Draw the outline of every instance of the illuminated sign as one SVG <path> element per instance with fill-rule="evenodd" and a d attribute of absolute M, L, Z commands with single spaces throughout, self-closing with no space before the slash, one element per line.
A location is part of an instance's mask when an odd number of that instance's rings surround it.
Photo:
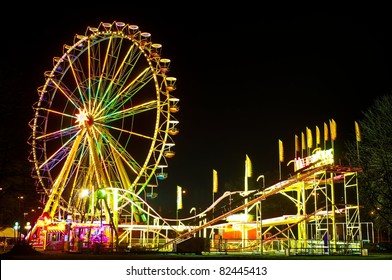
<path fill-rule="evenodd" d="M 333 149 L 328 149 L 330 150 L 318 150 L 310 156 L 303 158 L 298 157 L 298 158 L 294 160 L 295 166 L 295 171 L 307 167 L 311 165 L 314 167 L 318 167 L 320 166 L 334 164 Z"/>

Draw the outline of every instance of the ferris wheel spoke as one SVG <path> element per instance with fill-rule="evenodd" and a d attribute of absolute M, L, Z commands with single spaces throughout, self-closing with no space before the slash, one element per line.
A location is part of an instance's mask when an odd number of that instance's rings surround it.
<path fill-rule="evenodd" d="M 79 157 L 77 159 L 77 163 L 74 167 L 73 177 L 74 179 L 71 188 L 72 191 L 68 199 L 68 205 L 74 207 L 82 214 L 83 216 L 88 209 L 85 209 L 88 196 L 92 195 L 98 187 L 98 183 L 96 181 L 95 169 L 87 163 L 90 161 L 89 157 L 89 153 L 88 149 L 81 149 L 79 153 Z M 91 205 L 88 207 L 92 208 L 95 206 Z"/>
<path fill-rule="evenodd" d="M 79 99 L 67 88 L 59 85 L 59 83 L 53 79 L 51 79 L 51 81 L 56 87 L 64 96 L 74 107 L 78 109 L 82 108 L 82 104 L 80 103 L 80 99 Z"/>
<path fill-rule="evenodd" d="M 62 112 L 55 110 L 53 110 L 48 108 L 40 107 L 42 108 L 38 108 L 42 111 L 44 111 L 48 113 L 51 113 L 65 117 L 73 118 L 77 118 L 73 115 L 72 115 Z"/>
<path fill-rule="evenodd" d="M 40 170 L 50 171 L 50 170 L 61 162 L 67 157 L 75 139 L 79 133 L 77 133 L 66 142 L 52 153 L 51 154 L 39 167 Z"/>
<path fill-rule="evenodd" d="M 105 71 L 106 67 L 107 68 L 108 61 L 110 58 L 110 56 L 108 54 L 110 50 L 110 47 L 112 43 L 113 38 L 111 36 L 107 42 L 106 51 L 104 49 L 104 54 L 102 59 L 98 60 L 99 62 L 103 61 L 103 64 L 98 63 L 99 65 L 98 64 L 99 67 L 97 68 L 100 73 L 98 81 L 98 85 L 96 91 L 97 95 L 99 95 L 103 93 L 101 92 L 105 92 L 104 88 L 106 85 L 107 77 L 109 73 L 109 72 Z M 99 96 L 100 99 L 103 99 L 103 96 Z M 101 46 L 101 45 L 102 44 L 98 45 Z"/>
<path fill-rule="evenodd" d="M 118 131 L 129 135 L 138 136 L 138 137 L 153 141 L 153 140 L 157 140 L 152 136 L 146 135 L 147 134 L 138 133 L 134 131 L 127 130 L 120 128 L 107 125 L 105 125 L 106 128 L 110 128 L 110 129 Z M 113 139 L 115 139 L 114 136 Z"/>
<path fill-rule="evenodd" d="M 96 130 L 102 137 L 106 144 L 110 146 L 110 147 L 117 155 L 118 156 L 123 159 L 124 163 L 136 174 L 138 174 L 142 168 L 141 167 L 136 159 L 132 157 L 124 146 L 115 138 L 109 133 L 103 133 L 100 129 L 100 131 Z"/>
<path fill-rule="evenodd" d="M 91 134 L 88 136 L 89 140 L 89 147 L 91 158 L 94 163 L 92 166 L 94 177 L 98 183 L 98 186 L 111 186 L 111 178 L 113 177 L 113 173 L 110 172 L 112 163 L 108 161 L 110 154 L 109 150 L 106 144 L 101 140 L 102 138 L 98 130 L 95 129 L 90 131 Z M 104 163 L 106 164 L 99 164 Z"/>
<path fill-rule="evenodd" d="M 64 191 L 69 183 L 69 182 L 72 177 L 71 172 L 74 169 L 72 168 L 76 161 L 78 149 L 79 151 L 80 149 L 82 141 L 85 134 L 85 130 L 82 130 L 82 133 L 79 133 L 72 142 L 70 142 L 69 148 L 66 152 L 66 156 L 58 160 L 63 162 L 58 174 L 55 178 L 53 182 L 52 189 L 46 205 L 44 211 L 49 213 L 51 217 L 53 217 L 58 207 L 60 202 L 59 198 L 64 194 Z"/>
<path fill-rule="evenodd" d="M 124 82 L 119 92 L 120 97 L 121 96 L 127 96 L 127 100 L 132 97 L 135 92 L 137 92 L 147 84 L 153 79 L 153 74 L 150 68 L 145 68 L 137 77 L 127 84 Z"/>
<path fill-rule="evenodd" d="M 116 92 L 116 94 L 107 99 L 102 99 L 100 103 L 96 107 L 92 112 L 96 115 L 101 115 L 104 111 L 109 109 L 114 110 L 118 109 L 125 104 L 139 91 L 150 81 L 151 81 L 153 77 L 150 72 L 148 68 L 146 68 L 134 79 L 127 84 L 120 84 L 119 88 L 115 90 L 112 90 L 112 92 Z"/>
<path fill-rule="evenodd" d="M 111 52 L 113 41 L 113 37 L 111 37 L 106 41 L 101 41 L 98 43 L 96 48 L 100 58 L 99 60 L 96 60 L 94 56 L 92 60 L 89 57 L 89 61 L 93 61 L 97 61 L 95 69 L 97 70 L 98 77 L 97 81 L 98 81 L 96 89 L 95 88 L 96 97 L 94 101 L 93 112 L 98 108 L 100 108 L 102 103 L 96 101 L 106 99 L 105 97 L 110 89 L 110 82 L 107 87 L 108 80 L 111 75 L 110 68 L 111 62 L 113 59 Z M 95 53 L 92 54 L 95 55 Z"/>
<path fill-rule="evenodd" d="M 73 63 L 75 61 L 75 57 L 72 55 L 67 55 L 68 61 L 71 71 L 71 75 L 73 79 L 76 86 L 77 92 L 79 93 L 80 99 L 82 104 L 85 104 L 86 98 L 84 92 L 84 91 L 81 86 L 83 83 L 81 82 L 85 80 L 85 77 L 83 69 L 77 62 L 77 64 Z"/>
<path fill-rule="evenodd" d="M 126 109 L 114 111 L 104 116 L 102 116 L 95 119 L 98 121 L 104 120 L 106 124 L 117 120 L 121 118 L 125 118 L 139 114 L 148 111 L 157 109 L 157 100 L 153 100 L 148 102 L 128 108 Z"/>
<path fill-rule="evenodd" d="M 70 195 L 68 196 L 67 207 L 71 206 L 78 211 L 80 210 L 80 200 L 82 196 L 81 190 L 83 189 L 83 186 L 86 186 L 86 179 L 87 177 L 84 171 L 85 167 L 84 162 L 84 158 L 86 158 L 88 154 L 87 149 L 81 148 L 78 153 L 75 157 L 75 164 L 72 165 L 72 168 L 69 173 L 70 177 L 73 178 L 68 188 L 70 189 Z M 67 209 L 72 211 L 74 209 Z M 86 145 L 82 145 L 83 148 Z"/>
<path fill-rule="evenodd" d="M 136 52 L 136 49 L 134 45 L 132 45 L 122 59 L 121 59 L 120 54 L 122 44 L 118 42 L 117 46 L 118 46 L 116 50 L 114 50 L 112 55 L 122 60 L 120 64 L 115 60 L 113 72 L 115 72 L 112 78 L 111 77 L 107 86 L 101 99 L 104 100 L 111 100 L 116 99 L 116 94 L 112 94 L 121 90 L 121 86 L 129 79 L 134 67 L 135 62 L 132 61 L 136 59 L 136 62 L 141 57 L 141 53 Z M 101 77 L 99 85 L 102 81 Z M 121 42 L 124 40 L 121 38 Z"/>
<path fill-rule="evenodd" d="M 70 135 L 77 133 L 80 129 L 79 128 L 75 126 L 70 126 L 72 127 L 67 127 L 57 131 L 49 132 L 51 133 L 46 133 L 42 135 L 36 137 L 36 140 L 41 140 L 48 141 Z"/>

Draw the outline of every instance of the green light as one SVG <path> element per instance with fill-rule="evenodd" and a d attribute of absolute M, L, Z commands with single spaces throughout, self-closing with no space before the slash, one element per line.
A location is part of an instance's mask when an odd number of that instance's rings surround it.
<path fill-rule="evenodd" d="M 100 199 L 105 199 L 107 196 L 106 190 L 104 189 L 98 189 L 97 194 L 97 198 Z"/>

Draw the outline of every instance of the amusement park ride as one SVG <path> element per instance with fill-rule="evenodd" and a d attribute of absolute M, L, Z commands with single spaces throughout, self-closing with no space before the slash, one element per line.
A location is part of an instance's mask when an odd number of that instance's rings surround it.
<path fill-rule="evenodd" d="M 170 60 L 161 56 L 161 44 L 152 43 L 150 33 L 140 31 L 138 26 L 120 22 L 100 23 L 98 27 L 88 27 L 84 35 L 76 35 L 72 45 L 64 45 L 62 56 L 53 58 L 53 70 L 44 73 L 46 83 L 38 89 L 39 100 L 33 105 L 34 117 L 30 123 L 32 133 L 30 141 L 32 151 L 30 159 L 34 166 L 33 173 L 44 206 L 42 214 L 26 237 L 36 250 L 86 251 L 98 249 L 116 251 L 148 250 L 166 252 L 214 252 L 316 254 L 345 254 L 361 252 L 363 239 L 358 196 L 358 174 L 361 170 L 335 165 L 333 143 L 330 149 L 317 148 L 305 157 L 297 157 L 292 161 L 295 175 L 259 190 L 247 190 L 247 175 L 245 175 L 245 191 L 226 192 L 204 211 L 184 219 L 165 219 L 147 204 L 146 198 L 154 198 L 159 181 L 166 179 L 167 160 L 175 156 L 173 136 L 179 133 L 175 116 L 179 109 L 179 99 L 172 95 L 176 87 L 176 78 L 167 75 L 170 71 Z M 289 199 L 295 207 L 295 213 L 273 218 L 263 219 L 262 205 L 270 196 L 280 195 Z M 336 200 L 336 192 L 343 194 L 344 200 L 340 205 Z"/>

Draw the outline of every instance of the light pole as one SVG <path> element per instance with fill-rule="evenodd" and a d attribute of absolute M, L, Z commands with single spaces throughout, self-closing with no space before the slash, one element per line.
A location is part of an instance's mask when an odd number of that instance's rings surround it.
<path fill-rule="evenodd" d="M 14 229 L 14 244 L 15 246 L 18 242 L 19 231 L 20 227 L 19 222 L 15 222 Z"/>
<path fill-rule="evenodd" d="M 26 234 L 26 236 L 30 236 L 29 233 L 30 230 L 32 226 L 31 226 L 30 222 L 27 222 L 25 226 Z"/>
<path fill-rule="evenodd" d="M 261 199 L 259 203 L 260 211 L 260 229 L 261 233 L 260 240 L 260 253 L 263 254 L 263 237 L 262 220 L 263 222 L 262 213 L 262 201 Z M 261 177 L 263 181 L 262 191 L 261 194 L 262 196 L 265 188 L 265 177 L 264 175 L 260 175 L 257 179 L 257 183 Z"/>
<path fill-rule="evenodd" d="M 196 214 L 197 216 L 197 211 L 195 207 L 192 207 L 190 210 L 190 214 L 192 214 L 192 212 L 195 212 L 194 216 L 195 214 L 195 221 L 197 219 Z M 196 228 L 196 225 L 195 226 Z"/>
<path fill-rule="evenodd" d="M 195 212 L 195 217 L 197 215 L 196 210 L 195 206 L 194 208 L 193 206 L 190 210 L 190 214 L 192 214 L 192 212 Z"/>
<path fill-rule="evenodd" d="M 262 190 L 266 189 L 265 188 L 265 179 L 264 175 L 260 175 L 259 177 L 258 175 L 257 182 L 258 182 L 261 177 L 263 180 L 263 185 Z"/>

